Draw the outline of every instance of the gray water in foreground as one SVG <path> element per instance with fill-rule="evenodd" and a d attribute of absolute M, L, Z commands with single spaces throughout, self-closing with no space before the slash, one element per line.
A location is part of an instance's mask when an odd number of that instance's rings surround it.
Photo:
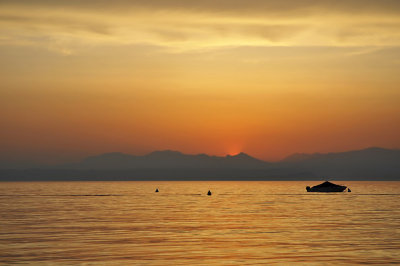
<path fill-rule="evenodd" d="M 247 265 L 282 264 L 286 265 L 301 264 L 307 265 L 400 264 L 400 182 L 336 182 L 351 187 L 352 193 L 307 193 L 304 187 L 319 184 L 315 181 L 283 182 L 241 182 L 18 182 L 0 182 L 0 263 L 9 264 L 24 263 L 36 265 L 201 265 Z M 213 192 L 212 196 L 205 195 L 209 189 Z M 155 193 L 156 187 L 161 192 Z"/>

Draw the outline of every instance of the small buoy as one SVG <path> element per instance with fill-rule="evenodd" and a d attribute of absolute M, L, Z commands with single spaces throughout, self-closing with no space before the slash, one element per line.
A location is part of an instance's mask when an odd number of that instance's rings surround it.
<path fill-rule="evenodd" d="M 351 192 L 350 188 L 348 188 L 348 192 Z"/>
<path fill-rule="evenodd" d="M 155 191 L 155 192 L 159 192 L 158 187 Z"/>
<path fill-rule="evenodd" d="M 213 195 L 212 194 L 210 190 L 209 190 L 207 194 L 209 196 Z"/>

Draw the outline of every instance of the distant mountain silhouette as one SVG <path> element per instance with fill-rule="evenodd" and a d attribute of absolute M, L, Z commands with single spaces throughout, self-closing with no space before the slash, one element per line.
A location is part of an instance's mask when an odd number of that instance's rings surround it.
<path fill-rule="evenodd" d="M 74 164 L 60 166 L 57 168 L 80 169 L 126 169 L 149 168 L 154 168 L 158 169 L 163 168 L 181 168 L 185 169 L 190 168 L 239 168 L 243 169 L 256 168 L 265 168 L 269 163 L 257 159 L 243 153 L 232 156 L 229 155 L 224 157 L 216 156 L 209 156 L 205 154 L 191 155 L 181 153 L 177 151 L 166 150 L 164 151 L 156 151 L 144 156 L 136 156 L 120 153 L 108 153 L 96 156 L 89 157 L 78 163 Z"/>
<path fill-rule="evenodd" d="M 260 160 L 243 153 L 231 156 L 211 156 L 204 154 L 190 155 L 175 151 L 168 150 L 162 151 L 156 151 L 143 156 L 138 156 L 115 152 L 89 157 L 77 163 L 43 167 L 28 165 L 0 163 L 0 180 L 322 180 L 400 180 L 400 149 L 367 148 L 362 150 L 334 153 L 294 154 L 279 162 L 273 163 Z"/>
<path fill-rule="evenodd" d="M 373 178 L 400 179 L 400 150 L 396 149 L 386 149 L 374 147 L 355 151 L 320 154 L 322 153 L 308 154 L 295 154 L 288 157 L 277 164 L 281 167 L 291 166 L 292 167 L 299 167 L 312 172 L 318 176 L 325 176 L 331 178 L 350 178 L 354 177 L 367 178 Z"/>

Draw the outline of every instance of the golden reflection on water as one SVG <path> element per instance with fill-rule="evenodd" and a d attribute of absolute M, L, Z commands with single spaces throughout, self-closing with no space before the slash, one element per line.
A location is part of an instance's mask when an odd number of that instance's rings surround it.
<path fill-rule="evenodd" d="M 316 265 L 323 264 L 400 264 L 400 182 L 337 182 L 350 186 L 352 193 L 306 193 L 305 187 L 319 182 L 297 182 L 60 182 L 0 183 L 0 262 L 11 264 L 21 262 L 32 264 L 98 264 L 180 265 L 208 264 L 213 265 L 298 264 Z M 212 196 L 205 195 L 209 189 L 213 192 Z M 160 193 L 153 192 L 159 187 Z"/>

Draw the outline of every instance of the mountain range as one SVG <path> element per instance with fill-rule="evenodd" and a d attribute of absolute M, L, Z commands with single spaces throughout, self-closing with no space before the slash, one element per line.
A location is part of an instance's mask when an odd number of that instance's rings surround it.
<path fill-rule="evenodd" d="M 138 156 L 115 152 L 88 157 L 79 162 L 49 166 L 41 166 L 30 164 L 7 164 L 7 162 L 0 163 L 0 181 L 43 180 L 319 180 L 323 179 L 344 180 L 400 180 L 400 149 L 371 148 L 360 150 L 334 153 L 294 154 L 278 162 L 267 162 L 242 153 L 232 156 L 211 156 L 204 154 L 191 155 L 169 150 L 153 152 L 143 156 Z"/>
<path fill-rule="evenodd" d="M 78 163 L 74 164 L 59 166 L 57 167 L 65 167 L 77 169 L 121 169 L 144 168 L 164 168 L 168 169 L 175 168 L 183 168 L 187 169 L 194 168 L 241 168 L 245 169 L 260 168 L 265 168 L 269 163 L 255 158 L 243 153 L 232 156 L 228 155 L 224 157 L 216 156 L 210 156 L 205 154 L 191 155 L 181 153 L 177 151 L 166 150 L 164 151 L 156 151 L 144 156 L 137 156 L 120 153 L 108 153 L 96 156 L 89 157 Z"/>

